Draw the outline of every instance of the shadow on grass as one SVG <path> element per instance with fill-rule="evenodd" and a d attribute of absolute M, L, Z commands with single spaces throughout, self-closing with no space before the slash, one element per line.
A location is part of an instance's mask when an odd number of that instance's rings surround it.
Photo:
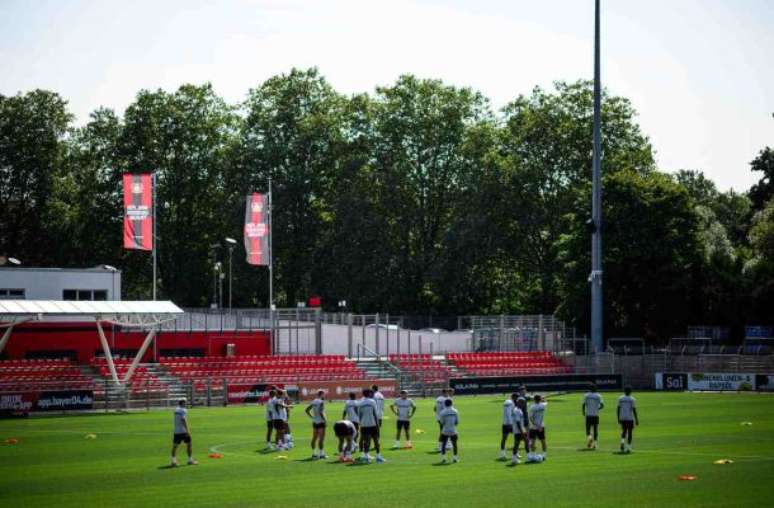
<path fill-rule="evenodd" d="M 433 463 L 432 466 L 437 467 L 449 466 L 453 464 L 450 460 L 449 462 L 441 462 Z"/>
<path fill-rule="evenodd" d="M 596 449 L 592 448 L 580 448 L 576 450 L 579 452 L 593 452 L 597 451 Z"/>
<path fill-rule="evenodd" d="M 166 464 L 168 465 L 160 466 L 156 469 L 161 470 L 175 469 L 179 466 L 174 466 L 170 464 Z"/>

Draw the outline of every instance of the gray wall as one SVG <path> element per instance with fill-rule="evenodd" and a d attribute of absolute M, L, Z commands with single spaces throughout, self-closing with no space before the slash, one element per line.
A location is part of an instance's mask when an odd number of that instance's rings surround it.
<path fill-rule="evenodd" d="M 76 289 L 107 290 L 107 300 L 121 300 L 121 272 L 98 268 L 90 269 L 27 268 L 17 267 L 0 267 L 0 289 L 24 289 L 26 300 L 62 300 L 62 293 L 64 289 Z"/>

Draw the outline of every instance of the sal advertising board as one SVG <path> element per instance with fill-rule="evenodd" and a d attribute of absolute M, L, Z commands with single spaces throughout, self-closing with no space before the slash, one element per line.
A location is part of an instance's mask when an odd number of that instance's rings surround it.
<path fill-rule="evenodd" d="M 655 378 L 656 390 L 683 391 L 687 390 L 688 384 L 687 374 L 683 373 L 656 373 Z"/>
<path fill-rule="evenodd" d="M 755 374 L 745 373 L 689 373 L 687 376 L 688 386 L 688 390 L 693 391 L 738 391 L 755 390 L 756 384 L 756 378 Z"/>
<path fill-rule="evenodd" d="M 397 397 L 397 387 L 394 379 L 387 379 L 365 380 L 359 380 L 298 382 L 298 395 L 301 400 L 312 400 L 316 398 L 318 390 L 323 390 L 326 394 L 326 398 L 330 400 L 337 399 L 346 399 L 349 392 L 355 392 L 359 397 L 364 388 L 374 385 L 378 386 L 380 392 L 388 399 Z"/>
<path fill-rule="evenodd" d="M 569 374 L 567 375 L 526 376 L 502 377 L 475 377 L 451 379 L 450 384 L 456 394 L 464 395 L 469 394 L 510 393 L 518 391 L 519 386 L 524 385 L 529 392 L 544 391 L 576 391 L 587 390 L 590 384 L 594 382 L 600 390 L 620 389 L 622 385 L 621 375 L 609 374 Z"/>

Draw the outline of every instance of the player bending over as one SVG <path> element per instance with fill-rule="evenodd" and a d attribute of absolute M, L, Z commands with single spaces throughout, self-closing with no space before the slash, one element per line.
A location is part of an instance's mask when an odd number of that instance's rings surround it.
<path fill-rule="evenodd" d="M 446 400 L 450 399 L 452 391 L 450 388 L 444 388 L 440 396 L 436 398 L 435 405 L 435 411 L 436 419 L 439 425 L 439 433 L 438 442 L 436 451 L 442 452 L 441 443 L 443 440 L 442 428 L 442 424 L 440 416 L 440 413 L 445 410 L 445 404 Z"/>
<path fill-rule="evenodd" d="M 316 397 L 305 410 L 306 414 L 312 419 L 313 435 L 311 443 L 312 453 L 312 459 L 314 460 L 327 458 L 324 449 L 324 442 L 327 418 L 325 412 L 324 407 L 325 391 L 319 390 Z M 316 449 L 317 446 L 319 449 L 319 455 Z"/>
<path fill-rule="evenodd" d="M 416 411 L 416 407 L 412 399 L 408 399 L 408 392 L 402 389 L 400 393 L 400 398 L 396 399 L 390 407 L 392 411 L 397 417 L 397 426 L 396 439 L 394 448 L 400 448 L 400 439 L 401 429 L 405 431 L 406 444 L 408 448 L 412 447 L 410 432 L 410 421 Z"/>
<path fill-rule="evenodd" d="M 512 410 L 511 420 L 512 422 L 512 431 L 514 435 L 514 440 L 511 463 L 515 465 L 519 463 L 518 447 L 520 442 L 523 441 L 525 449 L 525 455 L 529 453 L 528 444 L 528 439 L 527 430 L 524 424 L 524 414 L 527 410 L 526 405 L 526 399 L 518 397 L 518 394 L 513 394 L 516 401 Z"/>
<path fill-rule="evenodd" d="M 335 435 L 338 439 L 339 460 L 342 462 L 351 462 L 352 458 L 351 454 L 354 449 L 357 436 L 357 429 L 353 422 L 345 419 L 335 422 L 333 427 Z"/>
<path fill-rule="evenodd" d="M 371 458 L 369 454 L 371 445 L 371 441 L 373 441 L 376 454 L 376 462 L 379 463 L 385 462 L 380 452 L 378 417 L 377 405 L 373 397 L 373 392 L 369 389 L 363 389 L 363 398 L 360 402 L 358 408 L 358 414 L 361 426 L 360 429 L 362 435 L 363 445 L 363 454 L 361 459 L 370 464 Z"/>
<path fill-rule="evenodd" d="M 529 447 L 534 456 L 536 447 L 535 441 L 540 440 L 542 448 L 542 454 L 539 459 L 543 461 L 546 457 L 547 449 L 544 422 L 544 416 L 547 404 L 540 395 L 534 395 L 532 404 L 529 409 L 529 418 L 530 422 L 529 437 L 531 443 Z"/>
<path fill-rule="evenodd" d="M 451 441 L 453 452 L 452 462 L 458 462 L 458 436 L 456 427 L 459 423 L 458 411 L 454 407 L 450 397 L 444 403 L 444 410 L 440 412 L 441 428 L 441 445 L 442 463 L 446 463 L 447 442 Z"/>
<path fill-rule="evenodd" d="M 625 394 L 619 398 L 617 409 L 617 417 L 622 429 L 620 451 L 626 453 L 631 453 L 632 447 L 633 430 L 635 425 L 638 426 L 639 424 L 635 398 L 631 396 L 632 388 L 627 386 L 624 391 Z"/>
<path fill-rule="evenodd" d="M 510 397 L 505 400 L 503 404 L 503 417 L 501 435 L 500 449 L 499 460 L 505 460 L 505 449 L 508 436 L 513 430 L 515 428 L 512 419 L 513 411 L 515 406 L 515 402 L 518 398 L 518 393 L 513 393 Z"/>
<path fill-rule="evenodd" d="M 604 403 L 602 397 L 597 391 L 597 386 L 592 383 L 589 392 L 585 394 L 582 405 L 582 413 L 585 418 L 585 431 L 587 438 L 587 448 L 595 450 L 597 448 L 598 440 L 599 411 L 604 408 Z"/>
<path fill-rule="evenodd" d="M 178 446 L 182 442 L 186 443 L 188 459 L 188 465 L 196 465 L 199 463 L 192 457 L 192 442 L 187 418 L 188 412 L 186 408 L 186 399 L 180 399 L 177 407 L 174 412 L 174 425 L 173 444 L 171 452 L 171 466 L 176 468 L 177 464 L 176 454 Z"/>
<path fill-rule="evenodd" d="M 349 399 L 345 403 L 342 419 L 350 421 L 355 426 L 356 434 L 359 434 L 360 421 L 358 414 L 358 407 L 359 403 L 356 399 L 356 392 L 349 392 Z M 360 437 L 360 444 L 359 448 L 362 452 L 362 434 Z M 354 451 L 354 447 L 353 449 L 349 451 Z"/>

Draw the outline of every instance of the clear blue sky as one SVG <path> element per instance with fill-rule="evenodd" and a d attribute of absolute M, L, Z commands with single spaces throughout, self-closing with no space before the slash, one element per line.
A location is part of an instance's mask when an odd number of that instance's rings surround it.
<path fill-rule="evenodd" d="M 401 74 L 407 72 L 481 90 L 497 108 L 536 85 L 549 86 L 554 80 L 592 78 L 593 0 L 428 0 L 424 1 L 174 0 L 153 1 L 0 0 L 0 93 L 7 95 L 36 88 L 53 89 L 67 98 L 80 123 L 102 104 L 122 112 L 140 88 L 175 90 L 181 83 L 210 81 L 229 102 L 242 101 L 247 91 L 272 75 L 297 67 L 317 66 L 337 89 L 346 93 L 372 91 L 375 86 L 392 83 Z M 723 189 L 745 190 L 757 179 L 747 165 L 762 147 L 774 145 L 774 0 L 603 0 L 603 82 L 613 93 L 629 97 L 640 114 L 639 121 L 654 145 L 660 169 L 670 171 L 685 168 L 701 169 Z"/>

